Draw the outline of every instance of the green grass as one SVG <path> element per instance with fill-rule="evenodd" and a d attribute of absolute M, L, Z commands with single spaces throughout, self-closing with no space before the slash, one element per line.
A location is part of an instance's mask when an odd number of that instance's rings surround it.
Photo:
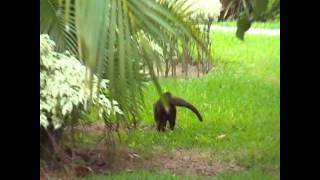
<path fill-rule="evenodd" d="M 258 28 L 273 29 L 280 29 L 280 22 L 278 21 L 274 21 L 269 22 L 253 22 L 252 26 L 250 27 L 254 28 Z M 217 25 L 232 27 L 235 27 L 237 23 L 236 21 L 226 21 L 224 22 L 219 22 L 214 24 Z"/>
<path fill-rule="evenodd" d="M 192 176 L 194 177 L 180 176 L 174 175 L 167 172 L 168 173 L 158 174 L 149 172 L 141 171 L 142 172 L 123 173 L 115 175 L 106 176 L 102 175 L 98 176 L 91 176 L 84 178 L 87 180 L 107 180 L 111 179 L 124 180 L 174 180 L 199 180 L 203 179 L 224 180 L 273 180 L 280 179 L 270 175 L 258 170 L 249 170 L 251 171 L 239 172 L 229 172 L 220 174 L 213 178 L 206 177 Z"/>
<path fill-rule="evenodd" d="M 136 172 L 128 173 L 123 173 L 115 175 L 105 176 L 93 176 L 85 178 L 87 180 L 112 180 L 110 179 L 125 180 L 166 180 L 174 180 L 187 179 L 185 180 L 192 179 L 196 179 L 196 177 L 177 176 L 169 173 L 168 172 L 160 174 L 153 173 L 144 171 L 140 171 Z"/>
<path fill-rule="evenodd" d="M 217 175 L 218 176 L 213 179 L 217 180 L 276 180 L 280 178 L 276 176 L 273 176 L 264 172 L 260 170 L 248 170 L 250 171 L 234 172 L 228 172 Z"/>
<path fill-rule="evenodd" d="M 164 90 L 169 90 L 174 94 L 192 102 L 202 113 L 204 117 L 204 122 L 200 123 L 192 112 L 183 108 L 178 108 L 177 127 L 174 132 L 158 133 L 152 127 L 148 130 L 131 130 L 123 139 L 129 146 L 138 150 L 143 154 L 149 154 L 156 146 L 168 150 L 173 150 L 178 148 L 203 150 L 213 152 L 216 158 L 225 162 L 235 162 L 248 168 L 246 171 L 236 172 L 226 172 L 217 176 L 216 179 L 279 179 L 280 153 L 280 37 L 258 35 L 252 36 L 248 34 L 244 42 L 237 40 L 233 33 L 215 32 L 213 54 L 216 65 L 215 70 L 206 76 L 199 79 L 182 80 L 166 79 L 160 81 Z M 154 88 L 151 84 L 145 93 L 146 109 L 142 115 L 144 123 L 151 127 L 154 123 L 152 109 L 152 105 L 159 98 Z M 171 175 L 161 175 L 134 173 L 136 174 L 114 176 L 114 178 L 141 179 L 149 177 L 148 179 L 176 179 Z M 222 139 L 216 139 L 220 135 L 227 135 Z"/>

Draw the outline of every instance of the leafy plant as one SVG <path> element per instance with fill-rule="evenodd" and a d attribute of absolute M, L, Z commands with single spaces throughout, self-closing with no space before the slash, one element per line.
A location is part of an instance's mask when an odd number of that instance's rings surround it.
<path fill-rule="evenodd" d="M 154 66 L 159 66 L 157 62 L 161 57 L 157 54 L 149 43 L 144 43 L 138 42 L 140 32 L 142 32 L 147 35 L 149 39 L 156 41 L 160 39 L 167 41 L 171 36 L 181 40 L 187 37 L 194 41 L 196 45 L 201 46 L 204 50 L 205 48 L 197 30 L 192 23 L 187 21 L 184 17 L 183 11 L 174 11 L 177 9 L 167 7 L 155 0 L 145 0 L 141 1 L 131 0 L 99 0 L 95 1 L 77 0 L 40 0 L 40 32 L 49 34 L 57 44 L 57 49 L 62 50 L 67 49 L 99 78 L 104 78 L 109 80 L 110 96 L 119 102 L 121 108 L 129 120 L 131 113 L 134 117 L 138 115 L 143 101 L 143 83 L 145 79 L 139 72 L 141 68 L 140 64 L 146 64 L 148 68 L 153 81 L 160 93 L 161 89 L 157 79 L 152 72 Z M 93 74 L 91 74 L 88 83 L 91 89 L 93 88 Z M 177 3 L 176 1 L 170 1 L 170 7 Z"/>
<path fill-rule="evenodd" d="M 46 128 L 51 125 L 56 129 L 60 128 L 67 121 L 71 119 L 74 113 L 79 113 L 88 109 L 88 104 L 91 97 L 92 97 L 94 106 L 98 108 L 98 113 L 100 118 L 109 117 L 113 114 L 118 113 L 122 114 L 122 111 L 119 109 L 117 101 L 107 98 L 108 88 L 108 80 L 104 79 L 100 82 L 99 90 L 96 88 L 99 86 L 94 86 L 92 93 L 86 83 L 86 78 L 88 78 L 89 73 L 89 69 L 82 65 L 75 57 L 71 56 L 69 52 L 59 53 L 54 51 L 55 44 L 49 37 L 49 36 L 45 34 L 40 36 L 40 125 Z M 93 79 L 93 83 L 98 84 L 98 79 L 94 74 Z"/>

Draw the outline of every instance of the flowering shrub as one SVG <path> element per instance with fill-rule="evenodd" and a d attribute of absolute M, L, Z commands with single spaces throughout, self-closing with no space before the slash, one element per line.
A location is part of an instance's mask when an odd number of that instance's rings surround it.
<path fill-rule="evenodd" d="M 86 111 L 88 102 L 90 101 L 91 94 L 90 93 L 90 88 L 86 82 L 90 75 L 90 70 L 83 65 L 78 60 L 67 52 L 63 53 L 54 52 L 55 43 L 50 39 L 48 35 L 44 34 L 40 36 L 40 126 L 46 128 L 51 124 L 56 129 L 62 126 L 67 120 L 71 118 L 72 113 L 76 111 Z M 92 101 L 94 106 L 98 107 L 99 118 L 107 117 L 116 113 L 122 114 L 122 111 L 120 110 L 116 101 L 112 100 L 112 102 L 106 97 L 108 80 L 101 80 L 99 92 L 97 89 L 98 79 L 94 74 L 93 78 Z"/>

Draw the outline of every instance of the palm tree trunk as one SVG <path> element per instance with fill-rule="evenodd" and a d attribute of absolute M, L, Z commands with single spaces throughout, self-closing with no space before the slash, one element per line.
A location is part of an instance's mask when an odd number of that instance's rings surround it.
<path fill-rule="evenodd" d="M 199 77 L 200 73 L 200 61 L 201 57 L 200 50 L 201 49 L 197 48 L 197 53 L 198 57 L 197 64 L 197 77 Z"/>
<path fill-rule="evenodd" d="M 169 71 L 169 67 L 170 69 L 169 64 L 169 60 L 168 57 L 165 61 L 165 77 L 168 77 Z"/>
<path fill-rule="evenodd" d="M 189 54 L 189 50 L 187 42 L 183 50 L 184 62 L 184 67 L 185 79 L 189 78 L 188 77 L 188 64 L 190 60 Z"/>

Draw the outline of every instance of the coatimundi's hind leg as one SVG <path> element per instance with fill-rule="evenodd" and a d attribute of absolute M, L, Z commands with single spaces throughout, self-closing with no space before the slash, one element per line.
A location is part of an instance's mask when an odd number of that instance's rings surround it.
<path fill-rule="evenodd" d="M 157 116 L 156 110 L 154 113 L 154 117 L 156 121 L 157 130 L 160 131 L 165 131 L 166 126 L 167 124 L 167 120 L 163 119 L 163 117 L 159 116 Z"/>
<path fill-rule="evenodd" d="M 166 125 L 166 121 L 157 120 L 159 121 L 156 122 L 157 126 L 157 130 L 159 131 L 163 131 L 164 133 Z"/>
<path fill-rule="evenodd" d="M 165 131 L 166 121 L 162 121 L 162 117 L 157 114 L 157 110 L 155 105 L 154 107 L 154 118 L 156 122 L 156 127 L 158 131 Z"/>
<path fill-rule="evenodd" d="M 173 108 L 170 115 L 169 120 L 170 129 L 173 130 L 174 130 L 176 121 L 176 110 L 177 109 Z"/>

